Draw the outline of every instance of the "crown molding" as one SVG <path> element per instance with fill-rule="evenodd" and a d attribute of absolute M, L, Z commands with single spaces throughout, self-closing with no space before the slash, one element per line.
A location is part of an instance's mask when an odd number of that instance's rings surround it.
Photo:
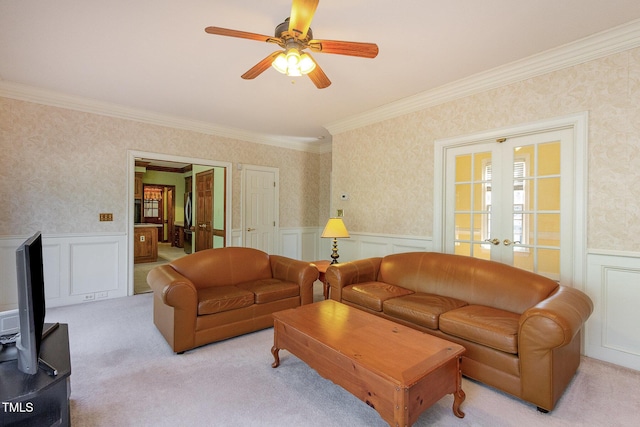
<path fill-rule="evenodd" d="M 546 51 L 445 85 L 385 105 L 326 125 L 325 128 L 334 135 L 421 110 L 468 96 L 583 63 L 640 46 L 640 20 L 635 20 L 628 23 Z"/>
<path fill-rule="evenodd" d="M 640 19 L 562 46 L 438 87 L 326 125 L 325 128 L 334 135 L 421 110 L 468 96 L 624 51 L 640 46 Z M 228 128 L 205 122 L 181 118 L 70 95 L 8 81 L 0 80 L 0 96 L 30 102 L 163 126 L 175 128 L 249 142 L 320 154 L 331 152 L 331 141 L 260 134 L 234 128 Z"/>
<path fill-rule="evenodd" d="M 210 123 L 155 113 L 147 111 L 75 96 L 8 81 L 0 80 L 0 97 L 8 98 L 106 116 L 191 131 L 249 142 L 314 153 L 323 153 L 331 150 L 331 141 L 319 141 L 312 138 L 300 138 L 259 134 L 239 129 L 219 126 Z"/>

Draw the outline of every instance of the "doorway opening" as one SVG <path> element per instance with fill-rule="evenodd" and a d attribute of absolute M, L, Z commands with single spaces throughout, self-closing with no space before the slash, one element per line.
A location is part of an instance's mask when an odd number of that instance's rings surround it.
<path fill-rule="evenodd" d="M 230 241 L 231 225 L 231 180 L 226 178 L 231 170 L 231 163 L 218 161 L 134 151 L 129 151 L 128 194 L 127 198 L 128 208 L 127 227 L 129 236 L 128 275 L 128 295 L 149 292 L 146 276 L 153 267 L 167 263 L 193 252 L 197 240 L 195 229 L 197 218 L 197 202 L 191 198 L 195 190 L 195 174 L 205 170 L 214 170 L 217 176 L 222 177 L 219 185 L 212 189 L 212 196 L 218 205 L 212 207 L 220 240 L 217 244 L 220 248 Z M 135 262 L 140 248 L 144 243 L 151 253 L 145 262 Z M 149 236 L 153 237 L 155 232 L 155 247 L 148 242 Z M 142 232 L 147 232 L 142 243 L 138 241 Z M 144 196 L 147 189 L 148 196 Z"/>

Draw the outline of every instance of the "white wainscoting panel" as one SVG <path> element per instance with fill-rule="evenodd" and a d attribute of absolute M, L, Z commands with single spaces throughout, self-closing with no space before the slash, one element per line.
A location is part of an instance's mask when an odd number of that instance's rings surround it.
<path fill-rule="evenodd" d="M 74 242 L 70 244 L 71 273 L 70 290 L 70 295 L 81 295 L 90 293 L 116 291 L 118 287 L 119 266 L 118 259 L 118 242 L 110 241 L 97 242 L 93 241 L 91 242 Z"/>
<path fill-rule="evenodd" d="M 355 233 L 350 233 L 350 238 L 346 239 L 338 239 L 338 248 L 340 256 L 339 261 L 345 262 L 360 259 L 374 257 L 381 257 L 392 254 L 399 253 L 419 251 L 431 251 L 433 247 L 431 238 L 421 237 L 375 234 Z"/>
<path fill-rule="evenodd" d="M 100 299 L 127 296 L 127 255 L 126 234 L 122 234 L 76 235 L 43 235 L 43 266 L 45 282 L 45 292 L 47 307 L 61 306 Z M 28 236 L 15 237 L 0 237 L 0 266 L 3 272 L 0 287 L 0 311 L 17 308 L 17 279 L 15 267 L 15 250 Z"/>
<path fill-rule="evenodd" d="M 280 227 L 278 237 L 278 249 L 277 254 L 299 260 L 310 261 L 318 260 L 320 243 L 320 238 L 321 228 L 315 227 Z M 232 231 L 232 242 L 230 246 L 243 246 L 242 230 L 237 229 Z"/>
<path fill-rule="evenodd" d="M 350 238 L 338 239 L 339 262 L 345 262 L 364 258 L 389 255 L 389 254 L 415 251 L 432 251 L 433 247 L 431 238 L 408 236 L 358 233 L 350 233 Z M 326 260 L 331 260 L 333 239 L 320 237 L 324 227 L 280 227 L 279 234 L 278 254 L 284 256 L 305 261 Z M 243 246 L 241 230 L 232 230 L 232 246 Z"/>
<path fill-rule="evenodd" d="M 280 229 L 279 242 L 279 249 L 278 254 L 287 257 L 295 259 L 302 259 L 301 254 L 302 254 L 301 241 L 301 232 L 296 229 Z"/>
<path fill-rule="evenodd" d="M 43 271 L 45 279 L 45 295 L 48 305 L 50 301 L 59 300 L 63 295 L 63 289 L 62 289 L 64 281 L 62 280 L 64 268 L 63 267 L 63 246 L 60 242 L 49 239 L 43 236 Z"/>
<path fill-rule="evenodd" d="M 638 306 L 640 299 L 640 256 L 633 254 L 590 253 L 587 258 L 587 282 L 586 291 L 594 303 L 594 312 L 588 321 L 585 330 L 585 352 L 587 356 L 603 360 L 630 368 L 640 370 L 640 332 L 637 326 L 640 325 L 640 310 Z"/>
<path fill-rule="evenodd" d="M 320 240 L 320 234 L 322 230 L 317 227 L 301 227 L 299 228 L 280 228 L 279 241 L 279 254 L 288 257 L 305 261 L 314 261 L 319 259 L 318 256 Z"/>

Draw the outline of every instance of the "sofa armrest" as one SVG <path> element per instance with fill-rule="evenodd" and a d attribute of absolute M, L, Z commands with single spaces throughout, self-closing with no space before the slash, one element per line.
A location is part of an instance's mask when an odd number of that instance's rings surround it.
<path fill-rule="evenodd" d="M 341 302 L 341 298 L 342 288 L 349 285 L 376 280 L 378 275 L 382 258 L 380 257 L 373 257 L 340 264 L 333 264 L 328 267 L 325 275 L 327 282 L 331 286 L 331 290 L 330 294 L 332 299 Z"/>
<path fill-rule="evenodd" d="M 518 338 L 518 348 L 520 363 L 521 389 L 521 398 L 534 403 L 539 407 L 548 410 L 552 410 L 579 366 L 581 353 L 581 329 L 593 310 L 593 304 L 590 298 L 578 289 L 561 286 L 556 292 L 521 315 Z"/>
<path fill-rule="evenodd" d="M 198 300 L 196 287 L 190 280 L 176 271 L 169 265 L 162 265 L 152 269 L 147 276 L 147 282 L 157 296 L 167 305 L 175 308 L 188 309 L 193 310 L 194 317 L 197 310 L 197 304 Z"/>
<path fill-rule="evenodd" d="M 317 270 L 311 263 L 297 260 L 282 256 L 274 255 L 270 255 L 270 260 L 272 275 L 273 278 L 295 283 L 300 286 L 300 291 L 301 305 L 313 303 L 313 284 L 318 278 L 319 274 Z"/>
<path fill-rule="evenodd" d="M 569 344 L 581 329 L 593 310 L 593 303 L 587 295 L 578 289 L 560 286 L 557 292 L 523 313 L 519 323 L 519 348 L 539 348 L 552 349 Z"/>

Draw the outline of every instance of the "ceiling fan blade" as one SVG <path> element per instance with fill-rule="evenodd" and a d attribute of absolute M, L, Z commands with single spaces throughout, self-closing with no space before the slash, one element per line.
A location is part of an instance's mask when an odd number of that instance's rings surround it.
<path fill-rule="evenodd" d="M 259 41 L 267 42 L 274 39 L 274 37 L 241 31 L 210 26 L 205 28 L 205 31 L 210 34 L 241 38 Z"/>
<path fill-rule="evenodd" d="M 253 67 L 246 72 L 240 77 L 247 80 L 256 78 L 258 76 L 269 68 L 274 60 L 282 51 L 276 51 L 271 54 L 262 60 Z"/>
<path fill-rule="evenodd" d="M 307 74 L 312 81 L 318 89 L 322 89 L 327 87 L 331 85 L 331 82 L 319 65 L 316 61 L 316 66 L 313 71 Z"/>
<path fill-rule="evenodd" d="M 293 0 L 289 23 L 289 32 L 301 39 L 305 38 L 318 5 L 319 0 Z"/>
<path fill-rule="evenodd" d="M 373 43 L 366 43 L 342 41 L 324 40 L 312 40 L 307 43 L 309 48 L 317 52 L 369 58 L 375 58 L 377 55 L 379 50 L 377 45 Z"/>

